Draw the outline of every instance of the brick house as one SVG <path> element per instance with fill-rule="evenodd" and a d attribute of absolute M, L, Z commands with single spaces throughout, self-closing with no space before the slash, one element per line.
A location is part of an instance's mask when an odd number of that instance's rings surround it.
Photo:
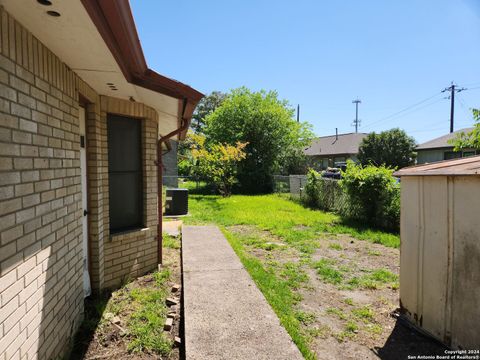
<path fill-rule="evenodd" d="M 158 212 L 158 179 L 162 176 L 161 155 L 168 138 L 179 141 L 184 137 L 193 111 L 202 94 L 188 86 L 155 73 L 147 67 L 127 0 L 83 0 L 79 1 L 41 0 L 2 0 L 0 4 L 0 360 L 60 358 L 68 348 L 71 339 L 82 319 L 84 297 L 93 291 L 116 287 L 126 278 L 135 277 L 156 268 L 161 261 L 161 216 Z"/>

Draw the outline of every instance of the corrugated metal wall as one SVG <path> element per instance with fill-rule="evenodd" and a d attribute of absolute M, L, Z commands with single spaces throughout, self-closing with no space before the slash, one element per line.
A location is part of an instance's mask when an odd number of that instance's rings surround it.
<path fill-rule="evenodd" d="M 455 348 L 476 349 L 480 346 L 480 178 L 471 176 L 412 176 L 402 178 L 401 255 L 400 288 L 402 310 L 409 320 L 446 344 Z"/>

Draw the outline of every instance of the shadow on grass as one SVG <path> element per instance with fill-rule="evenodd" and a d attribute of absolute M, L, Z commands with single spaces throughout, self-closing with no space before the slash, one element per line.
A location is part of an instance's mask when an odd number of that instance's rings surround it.
<path fill-rule="evenodd" d="M 98 327 L 108 302 L 111 296 L 111 292 L 105 292 L 100 295 L 86 298 L 84 306 L 84 319 L 74 338 L 71 352 L 68 359 L 73 360 L 79 360 L 84 359 L 90 344 L 94 337 L 95 332 Z"/>
<path fill-rule="evenodd" d="M 385 360 L 402 360 L 407 359 L 410 354 L 412 356 L 427 355 L 433 356 L 438 355 L 445 355 L 445 351 L 447 348 L 435 340 L 421 333 L 403 320 L 398 319 L 390 335 L 386 341 L 383 347 L 377 347 L 373 350 L 380 359 Z"/>
<path fill-rule="evenodd" d="M 187 182 L 180 183 L 179 186 L 180 188 L 184 188 L 188 190 L 189 194 L 196 195 L 213 195 L 216 193 L 215 188 L 216 187 L 212 184 L 207 183 L 203 181 L 185 181 Z"/>
<path fill-rule="evenodd" d="M 226 207 L 225 206 L 219 203 L 218 200 L 223 198 L 217 196 L 207 195 L 195 195 L 194 198 L 195 200 L 200 202 L 202 203 L 204 207 L 210 208 L 216 211 L 220 211 L 224 209 Z"/>
<path fill-rule="evenodd" d="M 349 227 L 354 229 L 360 233 L 366 232 L 369 231 L 377 231 L 387 233 L 394 235 L 399 235 L 399 231 L 385 228 L 372 226 L 358 220 L 350 219 L 340 218 L 340 220 L 336 223 L 337 225 Z"/>

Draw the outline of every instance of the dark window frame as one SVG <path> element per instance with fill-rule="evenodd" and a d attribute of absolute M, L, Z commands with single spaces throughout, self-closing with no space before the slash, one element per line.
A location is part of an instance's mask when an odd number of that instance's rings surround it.
<path fill-rule="evenodd" d="M 144 182 L 145 178 L 143 162 L 144 158 L 142 140 L 143 142 L 143 120 L 138 118 L 108 113 L 107 118 L 108 167 L 109 181 L 108 180 L 109 191 L 109 222 L 110 234 L 113 234 L 137 230 L 145 227 L 144 189 L 145 185 Z"/>

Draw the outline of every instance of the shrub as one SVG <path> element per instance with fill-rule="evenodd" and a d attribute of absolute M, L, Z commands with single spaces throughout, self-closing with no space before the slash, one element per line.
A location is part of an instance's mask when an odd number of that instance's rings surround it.
<path fill-rule="evenodd" d="M 217 189 L 221 195 L 225 197 L 231 195 L 231 190 L 233 185 L 236 181 L 237 167 L 239 162 L 246 158 L 246 154 L 243 150 L 247 144 L 238 142 L 235 146 L 224 144 L 211 144 L 209 147 L 205 146 L 205 136 L 196 134 L 196 142 L 192 148 L 191 153 L 198 165 L 196 170 L 198 174 L 210 181 Z"/>
<path fill-rule="evenodd" d="M 320 183 L 319 175 L 314 169 L 310 169 L 307 174 L 307 181 L 305 187 L 305 196 L 304 201 L 308 206 L 313 207 L 319 207 L 319 181 Z"/>
<path fill-rule="evenodd" d="M 342 179 L 340 185 L 346 197 L 344 205 L 340 208 L 340 213 L 343 217 L 360 221 L 375 226 L 395 230 L 399 229 L 400 199 L 400 187 L 396 180 L 392 175 L 394 170 L 384 166 L 377 167 L 372 165 L 363 166 L 357 165 L 352 162 L 348 162 L 346 170 L 342 174 Z"/>
<path fill-rule="evenodd" d="M 321 177 L 319 173 L 312 169 L 310 169 L 307 175 L 307 182 L 305 186 L 305 196 L 303 200 L 306 204 L 308 206 L 321 209 L 327 211 L 339 211 L 345 201 L 343 193 L 338 181 L 330 179 L 325 179 Z"/>

